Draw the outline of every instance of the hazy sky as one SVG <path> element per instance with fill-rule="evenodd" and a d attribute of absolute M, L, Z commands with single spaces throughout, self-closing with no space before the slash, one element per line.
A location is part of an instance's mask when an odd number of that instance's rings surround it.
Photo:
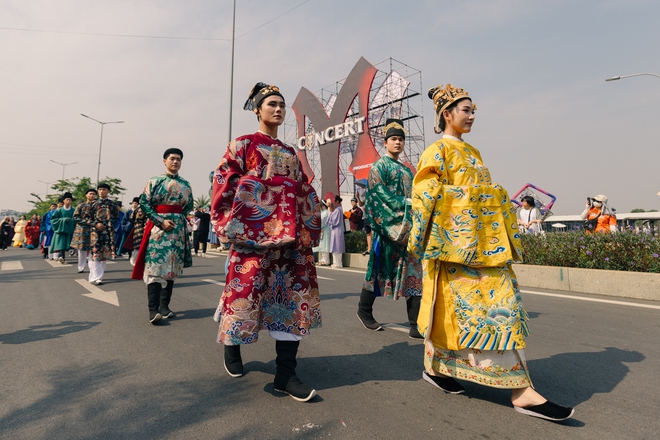
<path fill-rule="evenodd" d="M 467 89 L 478 106 L 476 123 L 465 139 L 479 149 L 495 181 L 504 185 L 512 195 L 528 181 L 556 195 L 555 214 L 580 214 L 587 195 L 606 194 L 620 213 L 636 208 L 659 209 L 660 78 L 644 76 L 605 83 L 606 77 L 643 72 L 660 74 L 660 2 L 651 0 L 571 1 L 446 1 L 237 0 L 233 137 L 257 130 L 254 114 L 242 111 L 243 102 L 254 83 L 262 81 L 280 86 L 290 105 L 302 85 L 315 92 L 346 77 L 361 55 L 374 64 L 391 57 L 422 71 L 423 89 L 446 82 Z M 101 176 L 119 177 L 127 189 L 124 202 L 139 194 L 150 176 L 162 173 L 162 151 L 175 145 L 185 152 L 181 174 L 191 182 L 195 196 L 209 192 L 208 174 L 218 164 L 227 144 L 232 0 L 145 1 L 99 0 L 0 0 L 0 177 L 0 208 L 30 210 L 30 192 L 46 194 L 46 183 L 62 178 L 62 163 L 78 162 L 66 167 L 66 177 L 96 177 L 100 124 L 80 116 L 80 112 L 102 121 L 126 121 L 104 126 Z M 424 98 L 426 144 L 434 142 L 432 102 Z M 268 21 L 293 8 L 291 12 L 265 25 Z"/>

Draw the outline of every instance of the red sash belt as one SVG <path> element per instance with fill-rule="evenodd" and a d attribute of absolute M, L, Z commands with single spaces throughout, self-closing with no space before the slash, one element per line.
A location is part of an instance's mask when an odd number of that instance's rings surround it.
<path fill-rule="evenodd" d="M 148 219 L 145 226 L 139 250 L 136 258 L 136 262 L 132 272 L 131 279 L 142 280 L 145 266 L 145 261 L 150 233 L 154 226 L 154 223 Z M 169 213 L 181 214 L 183 211 L 183 207 L 179 205 L 157 205 L 155 208 L 155 212 L 160 214 Z"/>

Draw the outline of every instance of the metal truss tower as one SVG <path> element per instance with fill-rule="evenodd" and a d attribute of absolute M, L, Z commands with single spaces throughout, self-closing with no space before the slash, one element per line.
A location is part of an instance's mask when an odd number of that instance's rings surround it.
<path fill-rule="evenodd" d="M 375 65 L 378 70 L 369 93 L 369 125 L 370 135 L 379 155 L 385 155 L 383 129 L 387 118 L 401 119 L 407 132 L 404 154 L 399 159 L 409 162 L 413 167 L 417 166 L 421 154 L 426 147 L 424 132 L 423 102 L 425 94 L 422 90 L 422 76 L 420 71 L 393 58 L 389 58 Z M 342 140 L 339 155 L 339 167 L 340 193 L 346 196 L 355 194 L 356 181 L 349 168 L 352 161 L 357 143 L 357 135 Z M 331 111 L 336 97 L 344 83 L 345 78 L 332 85 L 325 87 L 315 94 L 323 105 L 327 114 Z M 312 183 L 319 194 L 321 173 L 319 146 L 307 151 L 307 159 L 316 177 Z M 289 110 L 284 126 L 284 141 L 292 146 L 297 144 L 297 128 L 294 112 Z M 347 115 L 347 119 L 358 115 L 358 97 L 356 97 Z M 313 127 L 306 121 L 305 133 L 312 133 Z"/>

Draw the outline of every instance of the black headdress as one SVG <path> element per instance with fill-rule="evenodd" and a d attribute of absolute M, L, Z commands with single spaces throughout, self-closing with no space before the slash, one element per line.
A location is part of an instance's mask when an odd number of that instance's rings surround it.
<path fill-rule="evenodd" d="M 406 131 L 403 126 L 403 121 L 399 119 L 387 119 L 386 124 L 383 130 L 384 135 L 386 140 L 392 136 L 400 136 L 405 140 Z"/>
<path fill-rule="evenodd" d="M 244 110 L 252 111 L 256 113 L 256 110 L 261 104 L 268 96 L 276 95 L 281 97 L 283 101 L 285 99 L 277 86 L 265 84 L 266 83 L 258 82 L 252 89 L 247 100 L 244 105 Z"/>

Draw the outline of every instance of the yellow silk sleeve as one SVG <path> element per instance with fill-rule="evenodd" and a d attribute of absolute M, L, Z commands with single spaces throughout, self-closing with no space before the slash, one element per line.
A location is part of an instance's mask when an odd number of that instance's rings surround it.
<path fill-rule="evenodd" d="M 459 163 L 453 163 L 447 167 L 446 150 L 442 144 L 435 143 L 423 153 L 418 166 L 418 172 L 414 179 L 412 194 L 412 226 L 407 250 L 421 260 L 437 260 L 475 267 L 485 267 L 502 266 L 508 263 L 521 261 L 521 251 L 516 216 L 506 190 L 499 185 L 479 184 L 454 185 L 454 173 L 461 172 L 466 168 Z"/>

